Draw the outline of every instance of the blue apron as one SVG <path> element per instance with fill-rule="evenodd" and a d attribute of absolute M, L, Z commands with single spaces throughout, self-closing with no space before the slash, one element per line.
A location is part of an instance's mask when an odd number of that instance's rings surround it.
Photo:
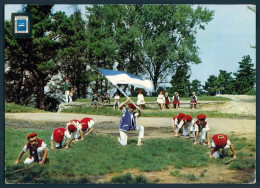
<path fill-rule="evenodd" d="M 136 119 L 135 114 L 136 112 L 133 113 L 133 120 L 131 123 L 131 115 L 129 111 L 127 110 L 129 109 L 125 109 L 125 112 L 122 114 L 120 122 L 119 127 L 120 130 L 125 131 L 135 130 L 136 128 Z"/>

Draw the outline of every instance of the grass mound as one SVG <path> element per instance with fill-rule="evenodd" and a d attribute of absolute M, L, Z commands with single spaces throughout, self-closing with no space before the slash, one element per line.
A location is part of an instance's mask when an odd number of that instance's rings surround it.
<path fill-rule="evenodd" d="M 23 112 L 34 113 L 45 112 L 42 110 L 40 110 L 36 108 L 28 107 L 20 105 L 19 105 L 12 103 L 5 103 L 5 112 L 8 113 L 16 113 Z"/>

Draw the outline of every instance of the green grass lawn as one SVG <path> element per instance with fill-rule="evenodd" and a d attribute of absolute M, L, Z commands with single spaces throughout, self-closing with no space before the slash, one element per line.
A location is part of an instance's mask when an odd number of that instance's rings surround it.
<path fill-rule="evenodd" d="M 91 177 L 117 172 L 122 172 L 127 169 L 137 168 L 141 171 L 156 171 L 168 168 L 169 165 L 179 169 L 187 167 L 195 168 L 207 166 L 212 163 L 224 164 L 225 161 L 231 158 L 230 156 L 224 159 L 213 160 L 209 158 L 207 152 L 210 150 L 206 147 L 201 145 L 193 145 L 192 140 L 171 138 L 169 139 L 149 139 L 143 141 L 144 145 L 141 147 L 136 147 L 137 138 L 129 138 L 128 142 L 128 146 L 124 147 L 119 144 L 116 137 L 91 134 L 83 141 L 77 142 L 73 142 L 71 146 L 68 150 L 49 150 L 48 159 L 47 163 L 43 166 L 36 164 L 27 166 L 22 163 L 28 155 L 28 151 L 23 157 L 19 165 L 13 164 L 17 159 L 19 154 L 26 143 L 26 135 L 32 132 L 38 132 L 38 138 L 44 139 L 50 149 L 50 141 L 51 131 L 43 130 L 5 128 L 5 135 L 13 135 L 5 137 L 5 149 L 6 183 L 84 183 L 95 182 Z M 238 156 L 238 160 L 231 164 L 230 168 L 239 170 L 255 168 L 255 151 L 251 151 L 251 154 L 244 155 L 242 150 L 247 147 L 254 149 L 256 144 L 243 139 L 231 138 L 235 140 L 235 145 Z M 114 177 L 109 181 L 121 183 L 128 180 L 129 174 L 118 177 Z M 140 176 L 136 176 L 131 179 L 131 183 L 147 183 L 146 177 Z M 194 179 L 195 182 L 197 179 L 191 176 L 186 178 Z M 175 174 L 182 177 L 185 177 L 179 174 Z"/>
<path fill-rule="evenodd" d="M 198 96 L 198 101 L 231 101 L 231 99 L 224 97 L 208 96 Z M 157 101 L 157 97 L 145 97 L 145 101 L 148 102 L 155 102 Z M 74 102 L 91 102 L 91 99 L 78 99 Z M 182 97 L 184 98 L 180 98 L 180 100 L 186 100 L 184 101 L 189 100 L 187 101 L 191 100 L 191 97 Z M 131 97 L 132 101 L 135 102 L 137 101 L 137 97 Z M 126 101 L 126 97 L 121 97 L 120 99 L 121 103 L 122 101 Z M 112 97 L 110 102 L 114 103 L 114 98 Z M 171 97 L 171 102 L 172 100 L 172 95 Z M 98 100 L 101 101 L 101 100 L 102 99 Z"/>
<path fill-rule="evenodd" d="M 205 111 L 199 110 L 197 109 L 191 112 L 186 110 L 178 111 L 172 109 L 170 110 L 159 111 L 158 109 L 154 110 L 151 108 L 147 110 L 142 110 L 142 117 L 166 117 L 171 118 L 181 112 L 187 114 L 188 114 L 195 118 L 197 117 L 197 115 L 202 113 L 211 118 L 221 118 L 242 119 L 254 119 L 257 118 L 253 115 L 243 115 L 227 113 L 222 113 L 215 111 Z M 121 116 L 121 111 L 119 110 L 114 110 L 110 107 L 101 107 L 97 109 L 96 109 L 91 106 L 90 107 L 84 106 L 75 106 L 70 108 L 62 110 L 62 112 L 67 113 L 88 114 L 96 115 L 117 116 Z"/>
<path fill-rule="evenodd" d="M 28 107 L 20 105 L 19 105 L 12 103 L 5 103 L 5 112 L 8 113 L 16 113 L 23 112 L 34 113 L 45 112 L 42 110 L 40 110 L 36 108 Z"/>

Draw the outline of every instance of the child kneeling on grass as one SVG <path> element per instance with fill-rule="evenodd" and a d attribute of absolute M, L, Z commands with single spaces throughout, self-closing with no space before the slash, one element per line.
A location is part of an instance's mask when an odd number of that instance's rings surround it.
<path fill-rule="evenodd" d="M 236 159 L 236 154 L 234 149 L 230 141 L 227 136 L 228 135 L 221 134 L 217 134 L 212 137 L 211 147 L 210 158 L 215 158 L 224 157 L 228 155 L 228 149 L 231 149 L 233 153 L 233 158 Z M 220 149 L 222 150 L 220 154 Z"/>
<path fill-rule="evenodd" d="M 83 118 L 79 123 L 80 123 L 82 127 L 81 131 L 82 130 L 84 136 L 86 136 L 90 134 L 93 130 L 94 128 L 93 129 L 94 124 L 94 120 L 91 118 L 85 117 L 87 118 Z"/>
<path fill-rule="evenodd" d="M 82 130 L 82 125 L 78 120 L 74 119 L 72 121 L 71 119 L 68 123 L 67 121 L 66 128 L 66 130 L 68 130 L 68 126 L 73 125 L 75 127 L 75 131 L 73 131 L 72 135 L 72 139 L 74 139 L 76 141 L 80 140 L 78 139 L 84 140 L 84 138 Z"/>
<path fill-rule="evenodd" d="M 33 162 L 37 162 L 42 165 L 44 164 L 48 154 L 47 146 L 43 141 L 42 139 L 38 139 L 36 133 L 32 133 L 27 136 L 28 142 L 24 147 L 22 152 L 20 154 L 17 161 L 16 160 L 15 164 L 18 164 L 20 161 L 25 152 L 27 152 L 29 149 L 30 156 L 25 159 L 24 164 L 30 164 Z"/>
<path fill-rule="evenodd" d="M 208 123 L 205 121 L 206 117 L 207 116 L 203 114 L 199 114 L 197 117 L 198 120 L 193 124 L 193 126 L 195 134 L 195 140 L 194 144 L 200 143 L 204 145 L 207 145 L 205 142 L 206 137 L 207 135 L 208 141 L 208 146 L 210 146 L 210 142 L 209 127 Z"/>
<path fill-rule="evenodd" d="M 173 129 L 173 133 L 170 133 L 174 135 L 174 133 L 175 135 L 178 129 L 178 126 L 185 116 L 185 114 L 181 113 L 180 113 L 172 118 Z"/>
<path fill-rule="evenodd" d="M 52 135 L 51 138 L 51 149 L 55 149 L 60 149 L 64 147 L 67 149 L 69 148 L 72 141 L 72 135 L 71 135 L 75 130 L 75 126 L 73 125 L 69 125 L 67 130 L 64 128 L 60 127 L 54 130 Z M 68 139 L 68 144 L 66 144 L 66 143 Z M 55 143 L 55 148 L 54 147 L 54 141 Z"/>
<path fill-rule="evenodd" d="M 189 115 L 185 115 L 185 116 L 178 125 L 178 128 L 176 132 L 175 136 L 179 136 L 178 134 L 181 129 L 182 129 L 183 135 L 184 136 L 190 136 L 191 138 L 194 137 L 193 134 L 194 136 L 193 131 L 193 126 L 194 122 L 192 121 L 192 117 Z"/>
<path fill-rule="evenodd" d="M 144 127 L 142 126 L 136 125 L 136 118 L 141 116 L 141 112 L 139 107 L 137 107 L 132 103 L 128 104 L 129 109 L 124 108 L 123 106 L 130 101 L 130 98 L 128 96 L 127 100 L 119 105 L 119 109 L 122 110 L 122 114 L 119 126 L 120 136 L 120 138 L 118 138 L 119 143 L 124 146 L 127 145 L 127 141 L 128 133 L 130 130 L 137 130 L 139 134 L 138 137 L 138 141 L 137 146 L 141 146 L 142 144 L 141 140 L 144 136 Z M 138 112 L 139 113 L 134 112 L 136 108 L 137 108 Z"/>

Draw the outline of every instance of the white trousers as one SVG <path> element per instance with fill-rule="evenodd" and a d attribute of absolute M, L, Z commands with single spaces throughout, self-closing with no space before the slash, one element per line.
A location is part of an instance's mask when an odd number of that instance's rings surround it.
<path fill-rule="evenodd" d="M 206 139 L 206 137 L 207 129 L 205 128 L 203 128 L 199 134 L 198 141 L 197 140 L 198 143 L 203 142 L 201 141 Z"/>
<path fill-rule="evenodd" d="M 128 144 L 127 143 L 128 133 L 124 131 L 120 130 L 120 138 L 117 140 L 121 143 L 120 144 L 124 146 Z M 144 137 L 144 127 L 142 126 L 137 125 L 136 128 L 136 129 L 138 132 L 138 141 Z"/>
<path fill-rule="evenodd" d="M 37 148 L 38 160 L 39 162 L 41 160 L 43 156 L 45 151 L 42 149 L 38 150 Z M 24 164 L 28 165 L 34 162 L 34 157 L 28 158 L 30 157 L 27 157 L 24 162 Z"/>
<path fill-rule="evenodd" d="M 71 102 L 70 103 L 72 102 L 72 98 L 69 94 L 69 91 L 65 91 L 66 103 L 67 103 Z"/>
<path fill-rule="evenodd" d="M 63 138 L 63 139 L 61 143 L 54 142 L 55 143 L 55 146 L 56 148 L 61 148 L 66 146 L 67 139 L 66 138 Z M 65 137 L 65 136 L 64 136 Z"/>
<path fill-rule="evenodd" d="M 213 154 L 214 159 L 215 158 L 219 158 L 220 156 L 220 150 L 217 151 L 216 150 Z M 228 151 L 229 148 L 230 150 L 230 146 L 228 145 L 226 145 L 223 149 L 223 153 L 227 153 Z M 210 151 L 209 154 L 210 156 Z"/>

